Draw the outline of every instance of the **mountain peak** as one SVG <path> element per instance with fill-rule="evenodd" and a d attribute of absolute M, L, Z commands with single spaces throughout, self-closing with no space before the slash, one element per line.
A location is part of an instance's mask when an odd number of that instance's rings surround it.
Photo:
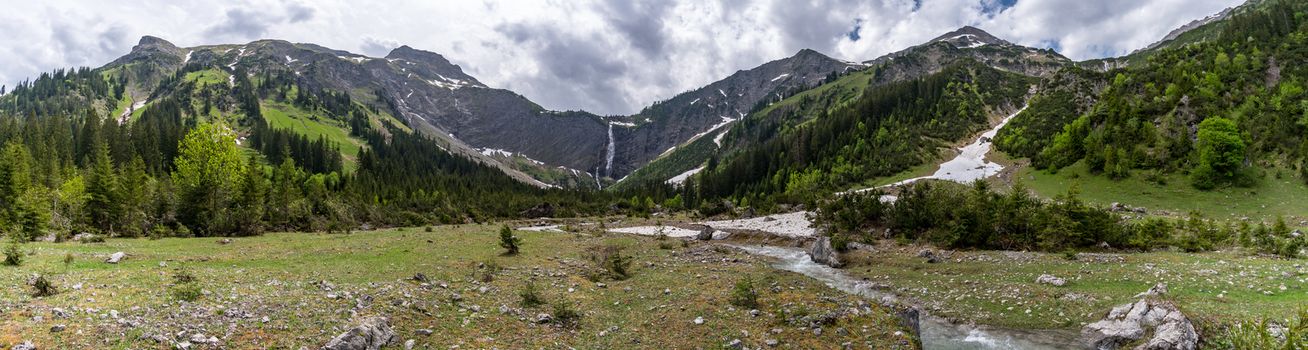
<path fill-rule="evenodd" d="M 134 49 L 151 48 L 167 48 L 176 49 L 177 47 L 170 42 L 164 39 L 154 36 L 146 35 L 141 37 L 138 43 Z"/>
<path fill-rule="evenodd" d="M 946 42 L 960 48 L 973 48 L 988 45 L 1009 45 L 1010 43 L 998 38 L 979 28 L 976 27 L 970 26 L 964 26 L 956 30 L 940 36 L 929 42 Z"/>

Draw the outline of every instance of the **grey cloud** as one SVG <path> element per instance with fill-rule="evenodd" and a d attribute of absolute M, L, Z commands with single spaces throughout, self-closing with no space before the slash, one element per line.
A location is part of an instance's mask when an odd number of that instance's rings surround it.
<path fill-rule="evenodd" d="M 769 9 L 771 18 L 776 25 L 785 42 L 785 52 L 793 52 L 807 48 L 823 52 L 831 52 L 838 41 L 847 36 L 856 17 L 846 12 L 847 16 L 831 16 L 833 12 L 839 13 L 844 12 L 839 10 L 851 8 L 842 1 L 775 1 Z"/>
<path fill-rule="evenodd" d="M 225 40 L 236 40 L 240 41 L 266 38 L 266 35 L 273 26 L 286 23 L 301 23 L 313 19 L 315 15 L 315 9 L 300 3 L 289 3 L 282 9 L 285 14 L 277 14 L 261 9 L 251 9 L 239 7 L 226 10 L 222 20 L 206 29 L 204 33 L 212 39 Z"/>
<path fill-rule="evenodd" d="M 290 23 L 297 23 L 311 20 L 315 14 L 315 9 L 300 3 L 291 3 L 286 7 L 288 18 Z"/>
<path fill-rule="evenodd" d="M 398 41 L 387 39 L 382 39 L 371 37 L 364 37 L 360 49 L 364 55 L 376 57 L 382 57 L 401 45 Z"/>
<path fill-rule="evenodd" d="M 220 40 L 224 39 L 247 40 L 262 38 L 272 25 L 283 20 L 278 17 L 268 15 L 258 11 L 247 10 L 243 8 L 234 8 L 226 11 L 222 21 L 208 28 L 205 32 L 208 36 L 216 38 Z"/>
<path fill-rule="evenodd" d="M 657 57 L 664 52 L 666 42 L 664 30 L 664 18 L 667 14 L 667 10 L 675 3 L 666 1 L 605 0 L 597 7 L 606 17 L 606 21 L 624 36 L 629 45 L 634 47 L 647 57 Z"/>
<path fill-rule="evenodd" d="M 584 35 L 569 32 L 549 24 L 528 24 L 519 23 L 498 25 L 495 30 L 528 49 L 533 59 L 542 68 L 538 75 L 513 84 L 528 89 L 522 93 L 538 98 L 544 104 L 554 106 L 585 106 L 588 111 L 604 114 L 615 114 L 630 108 L 629 101 L 624 93 L 626 89 L 621 80 L 630 70 L 626 62 L 614 58 L 613 52 L 603 39 L 594 34 Z"/>

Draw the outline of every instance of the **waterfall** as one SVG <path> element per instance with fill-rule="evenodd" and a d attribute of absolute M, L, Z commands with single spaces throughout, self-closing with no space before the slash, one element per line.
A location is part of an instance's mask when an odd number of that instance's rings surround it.
<path fill-rule="evenodd" d="M 610 122 L 608 125 L 608 139 L 606 160 L 605 171 L 607 177 L 612 177 L 611 169 L 615 153 L 615 145 L 613 133 L 613 126 Z"/>

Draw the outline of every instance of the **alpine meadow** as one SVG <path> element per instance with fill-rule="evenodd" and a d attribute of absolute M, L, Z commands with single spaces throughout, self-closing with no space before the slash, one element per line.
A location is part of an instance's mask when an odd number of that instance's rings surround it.
<path fill-rule="evenodd" d="M 10 3 L 0 53 L 0 349 L 1025 349 L 1308 349 L 1308 2 L 1300 0 L 1105 0 L 621 1 L 432 3 L 415 1 L 349 3 L 255 0 L 208 4 L 151 1 L 129 4 L 78 1 Z"/>

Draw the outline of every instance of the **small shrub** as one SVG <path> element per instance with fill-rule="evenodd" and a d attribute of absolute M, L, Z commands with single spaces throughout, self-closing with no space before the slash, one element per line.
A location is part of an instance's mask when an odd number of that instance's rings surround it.
<path fill-rule="evenodd" d="M 174 299 L 190 302 L 197 300 L 202 296 L 202 290 L 198 284 L 198 280 L 190 271 L 183 268 L 175 270 L 173 274 L 173 283 L 170 289 L 170 292 Z"/>
<path fill-rule="evenodd" d="M 155 240 L 170 237 L 174 234 L 172 230 L 166 225 L 159 224 L 161 225 L 156 225 L 149 231 L 148 235 L 148 239 Z"/>
<path fill-rule="evenodd" d="M 30 284 L 34 290 L 32 295 L 35 297 L 43 297 L 57 294 L 57 288 L 47 279 L 42 275 L 37 275 Z"/>
<path fill-rule="evenodd" d="M 668 250 L 670 250 L 674 248 L 674 244 L 670 242 L 660 242 L 658 245 L 659 249 Z"/>
<path fill-rule="evenodd" d="M 500 231 L 499 238 L 500 236 L 500 246 L 506 250 L 505 255 L 514 255 L 519 252 L 522 242 L 521 238 L 514 236 L 512 229 L 507 226 L 503 226 Z"/>
<path fill-rule="evenodd" d="M 633 258 L 622 254 L 622 248 L 618 246 L 609 245 L 593 250 L 596 252 L 591 256 L 591 260 L 600 265 L 607 273 L 609 277 L 615 280 L 624 280 L 630 276 L 630 268 Z"/>
<path fill-rule="evenodd" d="M 105 242 L 105 238 L 103 235 L 95 234 L 90 234 L 85 236 L 78 241 L 81 243 L 101 243 Z"/>
<path fill-rule="evenodd" d="M 534 282 L 534 281 L 529 280 L 518 293 L 521 299 L 520 304 L 523 307 L 532 307 L 544 304 L 545 302 Z"/>
<path fill-rule="evenodd" d="M 758 309 L 758 294 L 754 286 L 753 282 L 748 276 L 738 281 L 736 283 L 731 296 L 730 303 L 733 305 L 744 308 L 753 309 Z"/>
<path fill-rule="evenodd" d="M 489 283 L 494 281 L 495 275 L 501 271 L 502 267 L 498 263 L 493 260 L 490 260 L 479 264 L 478 279 L 484 283 Z"/>
<path fill-rule="evenodd" d="M 65 265 L 69 265 L 74 262 L 74 256 L 70 253 L 66 253 L 63 259 L 63 264 Z"/>
<path fill-rule="evenodd" d="M 556 324 L 563 326 L 572 326 L 577 324 L 581 316 L 573 307 L 570 302 L 564 301 L 560 301 L 553 304 L 553 319 Z"/>
<path fill-rule="evenodd" d="M 424 232 L 430 233 L 434 231 L 433 227 L 431 226 L 427 226 L 424 228 Z"/>
<path fill-rule="evenodd" d="M 178 300 L 190 302 L 193 302 L 197 300 L 202 296 L 202 292 L 199 286 L 194 284 L 185 284 L 183 285 L 174 285 L 171 289 L 171 293 L 172 297 Z"/>
<path fill-rule="evenodd" d="M 20 244 L 17 240 L 11 240 L 4 250 L 4 259 L 3 264 L 10 266 L 19 266 L 23 262 L 24 254 L 21 249 Z"/>

